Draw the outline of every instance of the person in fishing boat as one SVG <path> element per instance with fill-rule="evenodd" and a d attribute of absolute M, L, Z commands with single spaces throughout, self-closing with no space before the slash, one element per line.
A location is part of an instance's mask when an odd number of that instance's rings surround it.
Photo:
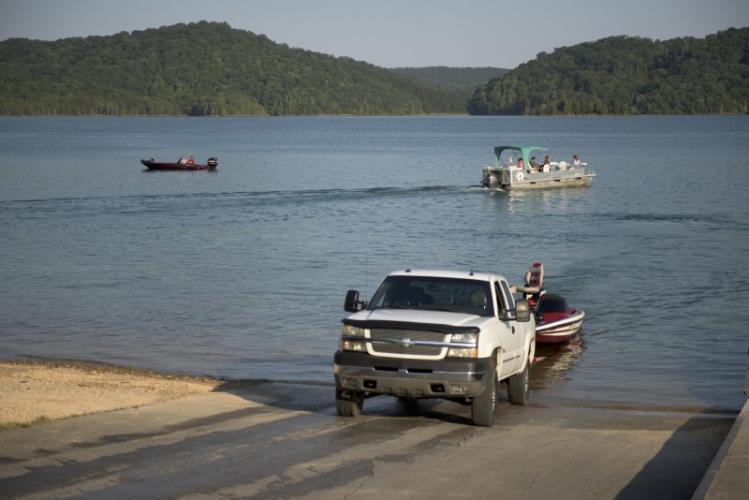
<path fill-rule="evenodd" d="M 517 167 L 522 170 L 525 170 L 525 165 L 522 156 L 518 158 Z"/>
<path fill-rule="evenodd" d="M 573 154 L 572 165 L 577 166 L 581 164 L 581 160 L 579 158 L 577 154 Z"/>

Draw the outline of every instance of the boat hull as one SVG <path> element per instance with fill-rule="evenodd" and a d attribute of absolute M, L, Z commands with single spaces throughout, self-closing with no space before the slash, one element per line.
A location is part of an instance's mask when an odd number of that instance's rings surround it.
<path fill-rule="evenodd" d="M 564 318 L 546 322 L 541 322 L 536 325 L 536 343 L 556 344 L 567 342 L 573 337 L 578 334 L 582 326 L 585 315 L 584 311 L 577 311 L 577 312 Z"/>
<path fill-rule="evenodd" d="M 588 170 L 583 166 L 572 166 L 560 169 L 555 165 L 554 169 L 546 172 L 530 172 L 511 167 L 484 167 L 482 171 L 482 185 L 494 189 L 500 189 L 504 191 L 512 191 L 574 187 L 586 187 L 591 185 L 596 173 Z"/>
<path fill-rule="evenodd" d="M 544 189 L 570 187 L 582 187 L 591 186 L 594 175 L 586 175 L 586 176 L 566 178 L 561 178 L 515 183 L 509 185 L 501 186 L 502 190 L 511 191 L 523 190 Z"/>
<path fill-rule="evenodd" d="M 191 164 L 185 164 L 165 162 L 157 162 L 149 160 L 141 160 L 141 163 L 149 170 L 178 171 L 191 171 L 210 170 L 214 170 L 218 167 L 212 165 L 195 163 Z"/>

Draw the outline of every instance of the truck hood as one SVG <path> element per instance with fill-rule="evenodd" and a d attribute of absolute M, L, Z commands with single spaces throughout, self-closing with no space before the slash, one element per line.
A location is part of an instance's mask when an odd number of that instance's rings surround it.
<path fill-rule="evenodd" d="M 372 311 L 367 310 L 358 312 L 345 319 L 359 321 L 382 321 L 405 322 L 446 325 L 451 326 L 460 326 L 479 327 L 484 323 L 491 318 L 469 314 L 438 311 L 403 309 L 379 309 Z"/>

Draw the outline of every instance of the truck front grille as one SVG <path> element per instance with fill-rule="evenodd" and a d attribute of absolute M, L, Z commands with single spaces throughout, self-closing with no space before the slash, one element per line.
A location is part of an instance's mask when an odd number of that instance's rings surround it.
<path fill-rule="evenodd" d="M 439 346 L 432 346 L 412 345 L 411 342 L 418 343 L 419 341 L 438 342 L 446 342 L 448 337 L 445 333 L 423 331 L 376 328 L 370 330 L 370 336 L 373 351 L 382 354 L 393 354 L 423 356 L 439 356 L 443 348 Z"/>

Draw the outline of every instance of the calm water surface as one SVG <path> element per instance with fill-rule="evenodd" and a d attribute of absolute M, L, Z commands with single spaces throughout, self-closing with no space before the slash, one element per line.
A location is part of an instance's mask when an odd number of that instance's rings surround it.
<path fill-rule="evenodd" d="M 498 271 L 517 283 L 532 261 L 545 262 L 548 288 L 567 296 L 570 302 L 588 313 L 581 342 L 563 352 L 545 351 L 534 383 L 543 394 L 575 400 L 671 405 L 706 405 L 735 408 L 741 404 L 748 345 L 749 225 L 747 218 L 749 116 L 716 117 L 554 118 L 503 117 L 309 118 L 0 118 L 0 357 L 44 356 L 96 360 L 172 371 L 233 377 L 331 382 L 331 356 L 337 346 L 345 290 L 355 287 L 370 294 L 387 271 L 408 267 L 453 268 Z M 559 160 L 578 152 L 599 174 L 592 187 L 520 194 L 490 193 L 478 187 L 481 166 L 490 162 L 495 144 L 545 144 Z M 186 154 L 220 157 L 218 173 L 143 172 L 139 158 L 175 159 Z"/>

